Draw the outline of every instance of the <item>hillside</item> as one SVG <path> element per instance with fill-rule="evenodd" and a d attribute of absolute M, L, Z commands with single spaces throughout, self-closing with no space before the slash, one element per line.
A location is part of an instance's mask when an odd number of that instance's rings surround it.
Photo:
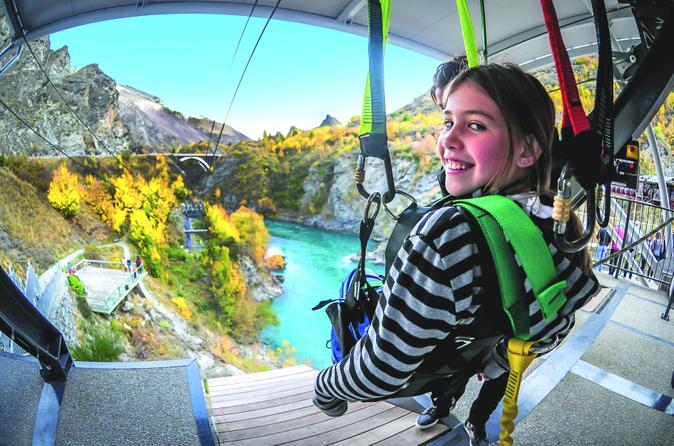
<path fill-rule="evenodd" d="M 104 226 L 89 208 L 85 205 L 74 219 L 69 221 L 63 218 L 45 199 L 46 192 L 33 184 L 40 182 L 36 179 L 45 176 L 50 179 L 51 166 L 42 161 L 31 161 L 32 169 L 19 162 L 8 164 L 6 160 L 0 159 L 0 229 L 0 262 L 4 268 L 10 262 L 17 262 L 25 267 L 25 263 L 28 259 L 37 267 L 38 271 L 43 271 L 57 260 L 70 253 L 87 245 L 100 243 L 111 236 L 111 231 Z M 24 176 L 23 180 L 16 175 L 14 171 Z"/>

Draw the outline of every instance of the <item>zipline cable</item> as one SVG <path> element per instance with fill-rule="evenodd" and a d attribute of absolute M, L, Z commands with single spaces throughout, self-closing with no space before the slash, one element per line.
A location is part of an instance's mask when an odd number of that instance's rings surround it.
<path fill-rule="evenodd" d="M 43 66 L 42 66 L 28 41 L 24 32 L 22 32 L 22 37 L 28 49 L 36 63 L 48 82 L 55 91 L 61 100 L 66 106 L 70 112 L 95 140 L 99 142 L 104 149 L 114 158 L 118 161 L 123 168 L 133 177 L 133 174 L 130 169 L 122 161 L 121 157 L 108 148 L 106 144 L 96 136 L 88 126 L 81 119 L 67 102 L 66 100 L 59 90 L 52 81 Z"/>
<path fill-rule="evenodd" d="M 231 59 L 230 64 L 229 70 L 231 71 L 234 61 L 238 53 L 239 48 L 246 30 L 253 13 L 257 5 L 258 1 L 259 0 L 255 0 L 239 37 L 235 50 Z"/>
<path fill-rule="evenodd" d="M 0 104 L 16 118 L 20 122 L 31 131 L 50 146 L 55 149 L 75 164 L 81 168 L 86 171 L 93 171 L 83 164 L 73 158 L 69 155 L 56 144 L 55 144 L 50 141 L 38 131 L 29 124 L 0 98 Z M 106 183 L 110 186 L 116 191 L 118 191 L 117 187 L 106 179 L 94 174 L 93 176 Z"/>
<path fill-rule="evenodd" d="M 263 28 L 252 50 L 241 75 L 229 105 L 220 131 L 211 156 L 214 157 L 223 133 L 229 114 L 246 72 L 258 45 L 267 27 L 279 6 L 282 0 L 277 0 L 276 4 L 273 9 L 270 15 L 267 19 Z M 214 159 L 212 166 L 212 170 L 214 170 L 216 160 Z"/>
<path fill-rule="evenodd" d="M 255 0 L 255 1 L 251 9 L 240 35 L 232 57 L 230 61 L 230 64 L 228 72 L 231 73 L 234 61 L 238 53 L 239 48 L 248 25 L 254 11 L 257 5 L 258 1 L 259 0 Z M 207 148 L 207 153 L 210 152 L 210 145 L 212 137 L 213 127 L 211 130 L 211 135 L 209 136 L 209 140 Z M 220 132 L 224 131 L 224 121 Z M 213 124 L 214 128 L 215 121 L 214 119 Z"/>

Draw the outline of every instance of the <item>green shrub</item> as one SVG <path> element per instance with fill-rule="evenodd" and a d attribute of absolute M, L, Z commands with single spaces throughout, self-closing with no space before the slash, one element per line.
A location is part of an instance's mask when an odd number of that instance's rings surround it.
<path fill-rule="evenodd" d="M 171 246 L 165 249 L 165 251 L 168 258 L 173 261 L 184 261 L 186 260 L 188 255 L 187 254 L 182 248 L 175 246 Z"/>
<path fill-rule="evenodd" d="M 166 320 L 161 320 L 158 325 L 163 329 L 168 330 L 171 328 L 171 324 L 170 321 Z"/>
<path fill-rule="evenodd" d="M 71 349 L 71 354 L 75 360 L 83 361 L 104 362 L 116 361 L 119 355 L 124 351 L 122 341 L 122 335 L 109 324 L 105 322 L 86 321 L 81 321 L 80 328 L 83 333 L 82 340 L 78 345 Z"/>
<path fill-rule="evenodd" d="M 71 274 L 67 276 L 68 280 L 69 289 L 75 293 L 78 297 L 85 296 L 86 292 L 83 284 L 79 278 L 75 274 Z"/>

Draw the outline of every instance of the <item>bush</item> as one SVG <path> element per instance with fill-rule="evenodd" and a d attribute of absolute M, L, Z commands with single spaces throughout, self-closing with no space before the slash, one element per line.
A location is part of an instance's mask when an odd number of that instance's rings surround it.
<path fill-rule="evenodd" d="M 174 261 L 179 261 L 183 262 L 187 260 L 187 254 L 184 249 L 176 246 L 172 246 L 167 248 L 166 248 L 165 252 L 169 260 Z"/>
<path fill-rule="evenodd" d="M 81 342 L 71 350 L 72 357 L 76 360 L 82 361 L 105 362 L 115 361 L 124 350 L 122 342 L 122 335 L 109 324 L 105 322 L 85 321 L 80 324 L 80 328 L 83 333 L 83 338 Z"/>
<path fill-rule="evenodd" d="M 84 285 L 79 278 L 75 274 L 71 274 L 67 276 L 68 278 L 68 283 L 69 289 L 75 293 L 78 297 L 82 297 L 86 295 L 86 293 Z"/>

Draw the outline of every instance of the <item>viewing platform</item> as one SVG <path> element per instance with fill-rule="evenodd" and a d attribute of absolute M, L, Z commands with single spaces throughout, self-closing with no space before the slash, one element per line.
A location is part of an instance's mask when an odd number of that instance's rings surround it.
<path fill-rule="evenodd" d="M 126 271 L 122 262 L 110 262 L 84 259 L 73 266 L 77 275 L 84 284 L 87 295 L 87 301 L 92 311 L 104 314 L 111 314 L 117 306 L 138 284 L 147 274 L 143 265 L 131 272 Z"/>

